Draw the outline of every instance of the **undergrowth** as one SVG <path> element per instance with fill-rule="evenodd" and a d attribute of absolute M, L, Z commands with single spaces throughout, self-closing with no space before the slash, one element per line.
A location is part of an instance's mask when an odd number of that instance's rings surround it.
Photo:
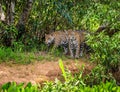
<path fill-rule="evenodd" d="M 14 52 L 11 48 L 7 48 L 3 47 L 5 48 L 0 48 L 0 62 L 10 62 L 11 61 L 15 63 L 30 63 L 34 58 L 35 60 L 35 57 L 33 53 L 29 53 L 29 54 L 21 52 L 15 51 Z"/>
<path fill-rule="evenodd" d="M 0 47 L 0 62 L 9 62 L 11 61 L 15 63 L 27 64 L 32 63 L 36 61 L 40 61 L 44 60 L 49 61 L 55 61 L 59 59 L 57 58 L 67 59 L 64 55 L 62 55 L 60 51 L 56 49 L 54 52 L 49 52 L 45 51 L 45 49 L 43 46 L 42 49 L 38 50 L 37 48 L 34 48 L 30 51 L 26 51 L 22 48 L 20 47 L 22 46 L 17 45 L 17 48 L 13 48 L 15 49 L 8 47 Z"/>

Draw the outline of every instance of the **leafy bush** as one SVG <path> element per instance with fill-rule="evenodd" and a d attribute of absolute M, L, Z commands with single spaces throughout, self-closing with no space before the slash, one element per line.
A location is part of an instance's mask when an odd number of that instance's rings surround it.
<path fill-rule="evenodd" d="M 92 60 L 97 62 L 97 63 L 102 65 L 106 67 L 106 69 L 111 69 L 113 66 L 113 68 L 117 67 L 120 62 L 120 51 L 119 53 L 120 47 L 120 39 L 119 41 L 120 37 L 120 32 L 119 32 L 115 34 L 111 37 L 110 37 L 103 32 L 100 33 L 96 35 L 93 35 L 88 37 L 89 39 L 88 38 L 88 43 L 92 48 L 94 51 L 95 52 L 91 54 L 91 58 Z"/>
<path fill-rule="evenodd" d="M 4 92 L 39 92 L 39 90 L 37 86 L 35 84 L 34 86 L 30 83 L 28 83 L 24 88 L 24 83 L 17 84 L 14 82 L 10 83 L 12 82 L 9 82 L 3 85 L 2 86 L 1 91 Z"/>
<path fill-rule="evenodd" d="M 58 80 L 56 80 L 55 83 L 51 82 L 45 83 L 45 85 L 41 88 L 40 89 L 37 85 L 33 85 L 30 83 L 28 83 L 25 87 L 24 83 L 17 84 L 14 82 L 10 83 L 10 82 L 3 85 L 2 84 L 1 92 L 118 92 L 120 91 L 120 87 L 119 86 L 115 86 L 117 85 L 113 82 L 108 82 L 99 84 L 101 85 L 97 85 L 91 86 L 93 87 L 80 85 L 79 86 L 75 84 L 67 82 L 63 83 Z"/>
<path fill-rule="evenodd" d="M 12 46 L 14 41 L 16 40 L 16 37 L 18 33 L 17 29 L 16 29 L 15 25 L 2 25 L 3 28 L 1 32 L 1 42 L 6 46 Z"/>
<path fill-rule="evenodd" d="M 64 68 L 64 66 L 62 62 L 62 60 L 60 60 L 59 63 L 59 65 L 61 69 L 63 76 L 65 80 L 65 82 L 60 82 L 62 81 L 57 80 L 53 83 L 54 82 L 48 82 L 44 84 L 46 85 L 42 86 L 44 87 L 39 90 L 42 92 L 57 92 L 55 91 L 62 92 L 96 92 L 103 91 L 101 92 L 106 91 L 104 92 L 108 91 L 110 92 L 115 91 L 119 91 L 120 89 L 120 87 L 116 85 L 116 82 L 114 81 L 103 83 L 102 81 L 99 85 L 95 85 L 89 86 L 85 84 L 83 79 L 82 76 L 82 72 L 80 72 L 77 76 L 73 77 L 71 74 L 71 73 L 66 72 Z"/>
<path fill-rule="evenodd" d="M 99 64 L 97 66 L 92 69 L 90 73 L 85 76 L 84 75 L 84 80 L 86 85 L 90 85 L 91 86 L 100 84 L 101 82 L 105 83 L 107 81 L 115 81 L 115 80 L 111 73 L 106 73 L 105 75 L 106 68 L 103 66 Z"/>
<path fill-rule="evenodd" d="M 55 91 L 62 92 L 119 92 L 120 91 L 120 87 L 118 86 L 116 86 L 116 84 L 112 82 L 100 83 L 102 84 L 91 86 L 93 87 L 80 85 L 79 86 L 75 84 L 69 83 L 65 83 L 67 82 L 63 83 L 59 82 L 61 81 L 57 81 L 54 83 L 46 83 L 44 87 L 39 91 L 44 92 L 57 92 Z"/>

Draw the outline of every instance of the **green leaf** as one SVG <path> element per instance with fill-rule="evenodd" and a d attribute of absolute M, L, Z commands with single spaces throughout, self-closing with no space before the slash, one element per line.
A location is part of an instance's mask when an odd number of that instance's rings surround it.
<path fill-rule="evenodd" d="M 59 65 L 63 75 L 64 78 L 67 82 L 67 77 L 64 67 L 62 60 L 60 58 L 59 63 Z"/>
<path fill-rule="evenodd" d="M 11 83 L 12 82 L 8 82 L 8 83 L 2 85 L 2 90 L 8 89 L 10 87 Z"/>

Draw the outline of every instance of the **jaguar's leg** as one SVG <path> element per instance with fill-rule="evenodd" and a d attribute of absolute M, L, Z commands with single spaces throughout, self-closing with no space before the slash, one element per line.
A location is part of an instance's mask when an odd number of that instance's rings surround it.
<path fill-rule="evenodd" d="M 84 44 L 85 43 L 81 43 L 80 46 L 80 57 L 82 57 L 83 56 Z"/>
<path fill-rule="evenodd" d="M 77 47 L 76 49 L 75 58 L 79 58 L 79 56 L 80 46 L 77 44 L 76 48 Z"/>
<path fill-rule="evenodd" d="M 73 46 L 71 43 L 69 43 L 69 47 L 70 53 L 71 58 L 74 58 Z"/>
<path fill-rule="evenodd" d="M 68 52 L 68 48 L 64 46 L 64 48 L 63 46 L 64 51 L 65 56 Z"/>

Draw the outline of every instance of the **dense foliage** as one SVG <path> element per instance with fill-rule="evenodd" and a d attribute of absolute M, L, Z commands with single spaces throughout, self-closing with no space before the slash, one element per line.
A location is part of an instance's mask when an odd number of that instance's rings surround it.
<path fill-rule="evenodd" d="M 9 45 L 12 45 L 14 41 L 22 41 L 26 46 L 35 47 L 40 44 L 44 41 L 44 37 L 45 33 L 49 33 L 53 31 L 60 30 L 70 29 L 74 29 L 78 30 L 83 29 L 91 31 L 95 31 L 102 25 L 106 26 L 111 29 L 119 29 L 120 27 L 120 13 L 119 15 L 120 8 L 120 4 L 119 0 L 112 1 L 110 0 L 100 1 L 102 0 L 83 0 L 79 1 L 75 0 L 66 0 L 68 1 L 62 0 L 39 0 L 30 0 L 32 1 L 32 5 L 31 7 L 27 7 L 26 4 L 30 5 L 29 4 L 29 0 L 27 1 L 22 0 L 18 0 L 15 2 L 14 13 L 15 13 L 14 18 L 14 23 L 9 24 L 4 24 L 0 23 L 1 26 L 2 24 L 1 31 L 3 32 L 0 32 L 2 36 L 2 44 L 9 46 L 8 44 L 5 44 L 7 40 L 12 43 Z M 28 17 L 25 16 L 27 21 L 25 23 L 25 27 L 24 24 L 23 24 L 19 26 L 18 25 L 21 18 L 22 8 L 24 12 L 24 8 L 27 8 L 26 12 L 28 10 L 30 10 L 28 8 L 31 8 L 31 10 Z M 8 10 L 6 3 L 2 0 L 3 1 L 2 4 L 3 10 L 4 12 Z M 7 29 L 5 28 L 2 27 L 7 25 Z M 17 30 L 13 27 L 17 27 L 18 30 Z M 12 26 L 12 31 L 11 28 L 11 24 Z M 8 14 L 6 17 L 9 16 Z M 3 36 L 5 35 L 6 37 Z"/>
<path fill-rule="evenodd" d="M 120 91 L 120 87 L 115 85 L 115 84 L 111 82 L 103 83 L 99 84 L 101 85 L 97 85 L 92 87 L 88 86 L 84 86 L 80 84 L 81 85 L 77 85 L 77 83 L 75 84 L 69 82 L 65 82 L 64 84 L 59 81 L 58 81 L 54 83 L 46 83 L 43 88 L 39 89 L 41 88 L 38 88 L 38 86 L 30 84 L 32 83 L 27 84 L 24 88 L 24 83 L 18 84 L 14 83 L 16 82 L 11 83 L 7 83 L 2 86 L 1 92 L 105 92 L 103 91 L 108 92 L 118 92 Z"/>
<path fill-rule="evenodd" d="M 120 62 L 120 50 L 119 52 L 120 48 L 120 43 L 119 38 L 120 40 L 120 32 L 116 34 L 115 34 L 111 37 L 110 38 L 107 34 L 106 36 L 105 33 L 101 32 L 101 33 L 97 35 L 93 35 L 92 37 L 87 37 L 89 38 L 88 43 L 94 50 L 95 54 L 94 52 L 91 57 L 92 60 L 98 62 L 96 63 L 101 64 L 105 66 L 106 66 L 107 70 L 108 69 L 111 67 L 117 67 L 117 66 Z"/>
<path fill-rule="evenodd" d="M 1 91 L 4 92 L 40 92 L 37 86 L 35 84 L 34 86 L 30 83 L 28 83 L 24 88 L 24 83 L 17 84 L 14 82 L 10 83 L 12 82 L 9 82 L 3 85 L 2 86 Z"/>

